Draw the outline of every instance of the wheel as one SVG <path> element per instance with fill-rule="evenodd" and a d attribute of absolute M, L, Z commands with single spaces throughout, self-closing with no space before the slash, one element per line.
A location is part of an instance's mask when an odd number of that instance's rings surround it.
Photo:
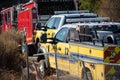
<path fill-rule="evenodd" d="M 39 63 L 38 67 L 38 71 L 40 75 L 44 77 L 46 73 L 46 67 L 44 59 L 43 61 L 42 59 Z"/>
<path fill-rule="evenodd" d="M 48 56 L 46 55 L 39 55 L 37 59 L 37 62 L 39 62 L 38 69 L 38 71 L 41 76 L 46 76 L 44 75 L 49 74 L 49 69 L 50 69 Z M 39 47 L 37 54 L 43 53 L 43 49 L 42 51 Z"/>
<path fill-rule="evenodd" d="M 112 37 L 108 37 L 107 39 L 109 44 L 110 43 L 113 44 L 114 43 L 114 39 L 113 41 Z"/>
<path fill-rule="evenodd" d="M 45 56 L 44 58 L 45 55 L 39 55 L 37 59 L 37 62 L 41 62 L 40 61 L 45 59 Z M 43 52 L 40 48 L 37 50 L 37 54 L 43 53 Z"/>
<path fill-rule="evenodd" d="M 81 80 L 94 80 L 92 79 L 92 74 L 91 73 L 90 70 L 86 69 L 85 71 L 84 70 L 82 71 L 82 79 Z M 86 72 L 85 72 L 86 71 Z"/>

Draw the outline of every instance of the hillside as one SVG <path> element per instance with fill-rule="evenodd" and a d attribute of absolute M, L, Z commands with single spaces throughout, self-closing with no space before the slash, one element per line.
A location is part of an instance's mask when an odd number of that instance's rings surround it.
<path fill-rule="evenodd" d="M 100 2 L 100 6 L 97 12 L 102 16 L 106 16 L 110 17 L 111 21 L 119 21 L 120 23 L 120 8 L 119 3 L 120 5 L 120 0 L 101 0 Z"/>
<path fill-rule="evenodd" d="M 110 17 L 111 21 L 119 21 L 120 23 L 120 14 L 119 16 L 120 12 L 120 8 L 119 3 L 120 5 L 120 0 L 78 0 L 82 3 L 80 7 L 79 5 L 79 9 L 86 9 L 90 11 L 90 12 L 94 12 L 100 14 L 98 15 L 103 16 L 106 17 L 104 16 Z"/>

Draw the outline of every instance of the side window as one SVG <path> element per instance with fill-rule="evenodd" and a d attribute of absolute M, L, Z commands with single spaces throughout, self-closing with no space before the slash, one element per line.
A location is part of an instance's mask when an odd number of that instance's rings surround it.
<path fill-rule="evenodd" d="M 17 11 L 15 9 L 14 12 L 13 18 L 14 22 L 17 22 Z"/>
<path fill-rule="evenodd" d="M 55 20 L 55 18 L 51 18 L 47 23 L 46 25 L 48 28 L 52 28 L 54 24 Z"/>
<path fill-rule="evenodd" d="M 7 21 L 7 14 L 5 12 L 5 21 Z"/>
<path fill-rule="evenodd" d="M 111 26 L 106 29 L 106 30 L 114 32 L 116 32 L 118 29 L 117 25 L 111 25 Z"/>
<path fill-rule="evenodd" d="M 56 34 L 55 38 L 60 41 L 65 42 L 66 40 L 66 38 L 68 34 L 68 28 L 63 28 Z"/>
<path fill-rule="evenodd" d="M 70 36 L 68 37 L 70 37 L 70 41 L 77 42 L 79 41 L 79 37 L 78 33 L 75 28 L 71 28 L 69 34 L 70 32 Z"/>
<path fill-rule="evenodd" d="M 58 29 L 58 28 L 61 18 L 56 18 L 55 21 L 55 23 L 53 27 L 56 29 Z"/>
<path fill-rule="evenodd" d="M 7 15 L 7 23 L 10 23 L 10 12 L 8 12 Z"/>

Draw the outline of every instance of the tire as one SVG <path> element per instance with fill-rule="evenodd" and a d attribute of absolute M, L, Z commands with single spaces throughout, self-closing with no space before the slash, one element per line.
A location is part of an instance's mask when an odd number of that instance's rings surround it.
<path fill-rule="evenodd" d="M 41 62 L 40 61 L 45 59 L 44 55 L 40 55 L 39 57 L 38 55 L 37 62 Z M 43 53 L 43 52 L 40 48 L 37 50 L 37 54 Z"/>
<path fill-rule="evenodd" d="M 80 80 L 94 80 L 92 79 L 92 75 L 90 71 L 91 70 L 86 69 L 86 71 L 85 73 L 83 69 L 82 74 L 82 79 Z"/>
<path fill-rule="evenodd" d="M 38 67 L 38 71 L 40 75 L 40 76 L 44 77 L 46 74 L 46 67 L 44 59 L 43 61 L 42 59 L 39 63 Z"/>
<path fill-rule="evenodd" d="M 41 76 L 46 76 L 44 75 L 49 74 L 50 66 L 49 67 L 50 63 L 49 65 L 49 60 L 47 55 L 40 55 L 39 57 L 38 55 L 37 62 L 39 62 L 38 69 L 38 71 Z M 43 53 L 43 50 L 39 48 L 37 54 Z"/>

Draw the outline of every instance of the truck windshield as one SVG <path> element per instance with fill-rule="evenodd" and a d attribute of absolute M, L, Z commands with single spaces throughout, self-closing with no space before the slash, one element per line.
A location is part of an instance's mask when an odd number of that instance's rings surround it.
<path fill-rule="evenodd" d="M 120 26 L 118 25 L 112 25 L 109 27 L 104 29 L 107 31 L 109 31 L 116 32 L 119 28 L 120 30 Z"/>
<path fill-rule="evenodd" d="M 39 0 L 38 3 L 38 14 L 41 15 L 53 15 L 54 13 L 54 11 L 69 10 L 75 10 L 76 9 L 75 5 L 74 0 Z"/>
<path fill-rule="evenodd" d="M 51 18 L 47 23 L 46 26 L 51 29 L 57 29 L 59 25 L 61 18 L 59 17 L 55 17 Z"/>

